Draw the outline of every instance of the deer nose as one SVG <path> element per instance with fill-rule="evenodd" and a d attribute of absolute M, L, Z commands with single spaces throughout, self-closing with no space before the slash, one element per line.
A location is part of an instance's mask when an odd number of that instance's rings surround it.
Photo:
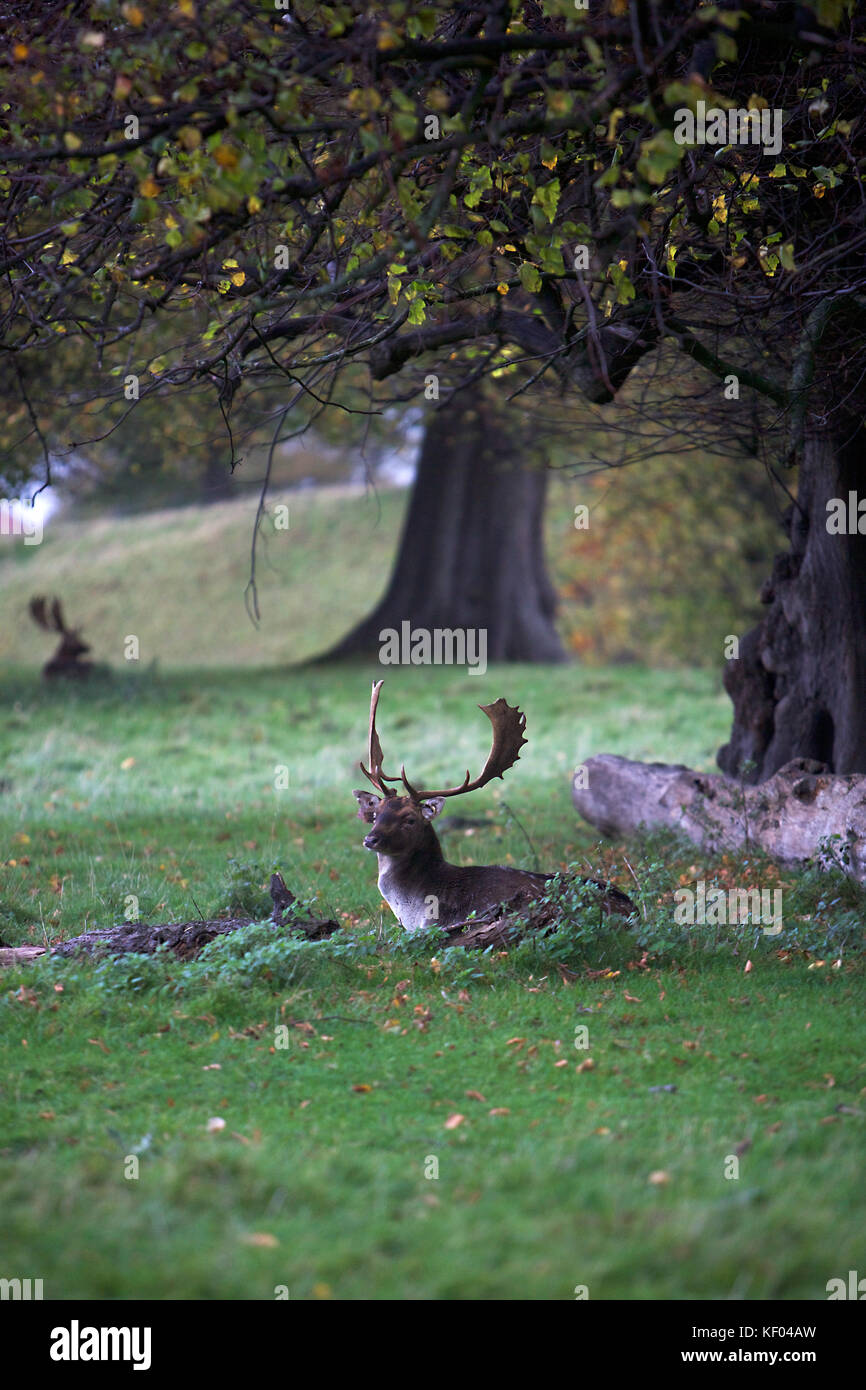
<path fill-rule="evenodd" d="M 380 842 L 380 838 L 376 832 L 371 832 L 363 839 L 363 845 L 369 849 L 376 849 Z"/>

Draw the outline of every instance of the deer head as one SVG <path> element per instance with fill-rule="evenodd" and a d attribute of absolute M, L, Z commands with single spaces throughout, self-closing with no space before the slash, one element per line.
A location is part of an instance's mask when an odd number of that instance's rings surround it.
<path fill-rule="evenodd" d="M 372 691 L 368 743 L 368 768 L 361 764 L 361 770 L 379 794 L 357 789 L 353 793 L 359 805 L 358 817 L 374 827 L 364 839 L 364 847 L 393 858 L 401 857 L 420 851 L 441 857 L 441 848 L 431 822 L 441 810 L 446 798 L 466 794 L 482 787 L 495 777 L 501 777 L 515 762 L 524 743 L 525 716 L 502 698 L 487 706 L 479 706 L 488 717 L 493 727 L 493 744 L 481 774 L 472 781 L 468 769 L 462 784 L 448 788 L 427 790 L 415 787 L 408 779 L 404 764 L 399 779 L 384 774 L 382 750 L 376 727 L 376 715 L 382 680 L 374 684 Z M 402 783 L 404 793 L 395 791 L 398 782 Z"/>

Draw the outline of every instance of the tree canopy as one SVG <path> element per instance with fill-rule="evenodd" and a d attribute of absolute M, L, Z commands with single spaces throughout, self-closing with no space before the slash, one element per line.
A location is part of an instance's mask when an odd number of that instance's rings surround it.
<path fill-rule="evenodd" d="M 279 380 L 287 387 L 278 422 L 303 403 L 315 413 L 331 400 L 355 408 L 399 370 L 403 398 L 484 373 L 540 374 L 597 402 L 612 399 L 638 361 L 670 343 L 723 379 L 735 376 L 790 419 L 789 446 L 797 452 L 807 398 L 843 403 L 860 389 L 866 344 L 856 317 L 864 309 L 866 18 L 844 3 L 705 5 L 688 0 L 614 0 L 582 9 L 570 3 L 344 4 L 179 0 L 174 7 L 130 3 L 4 0 L 4 100 L 0 106 L 0 334 L 7 394 L 19 398 L 2 436 L 7 450 L 50 452 L 32 388 L 60 342 L 82 348 L 72 399 L 119 403 L 169 388 L 212 387 L 227 422 L 235 393 Z"/>

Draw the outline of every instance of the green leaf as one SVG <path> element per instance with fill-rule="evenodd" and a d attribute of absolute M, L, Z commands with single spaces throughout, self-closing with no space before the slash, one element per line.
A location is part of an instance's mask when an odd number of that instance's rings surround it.
<path fill-rule="evenodd" d="M 542 288 L 542 279 L 537 267 L 529 262 L 524 262 L 520 265 L 518 273 L 521 283 L 524 289 L 529 293 L 537 293 Z"/>
<path fill-rule="evenodd" d="M 554 221 L 560 197 L 560 182 L 557 178 L 535 189 L 531 204 L 540 206 L 550 223 Z"/>
<path fill-rule="evenodd" d="M 466 207 L 474 209 L 480 202 L 484 192 L 492 187 L 492 176 L 489 167 L 485 166 L 473 174 L 469 190 L 464 197 Z"/>
<path fill-rule="evenodd" d="M 684 153 L 684 147 L 677 144 L 672 131 L 662 130 L 643 143 L 641 153 L 637 165 L 638 174 L 649 183 L 658 186 L 665 182 L 673 170 L 677 168 Z"/>
<path fill-rule="evenodd" d="M 609 267 L 609 272 L 616 291 L 617 304 L 623 305 L 628 303 L 635 298 L 635 289 L 626 271 L 616 263 Z"/>

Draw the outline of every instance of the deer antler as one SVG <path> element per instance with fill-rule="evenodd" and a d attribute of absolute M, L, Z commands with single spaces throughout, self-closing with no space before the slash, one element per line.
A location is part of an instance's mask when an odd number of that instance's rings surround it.
<path fill-rule="evenodd" d="M 60 598 L 55 597 L 52 607 L 52 614 L 55 631 L 65 634 L 68 632 L 63 615 Z"/>
<path fill-rule="evenodd" d="M 398 779 L 386 777 L 382 768 L 383 754 L 376 728 L 376 714 L 380 691 L 384 681 L 380 680 L 372 686 L 368 743 L 368 753 L 369 771 L 363 764 L 359 764 L 361 770 L 374 787 L 386 797 L 392 794 L 387 785 L 388 781 L 396 784 Z"/>
<path fill-rule="evenodd" d="M 441 790 L 418 790 L 411 785 L 405 774 L 405 766 L 401 770 L 401 777 L 407 792 L 417 802 L 428 799 L 454 796 L 470 792 L 482 787 L 495 777 L 501 777 L 518 759 L 521 747 L 527 742 L 525 736 L 525 715 L 516 707 L 510 707 L 503 697 L 491 704 L 478 706 L 489 718 L 493 727 L 493 744 L 481 774 L 472 782 L 468 769 L 463 785 Z"/>
<path fill-rule="evenodd" d="M 69 634 L 63 615 L 60 598 L 55 598 L 49 607 L 49 600 L 44 596 L 35 596 L 30 600 L 29 609 L 32 619 L 44 630 L 61 634 Z"/>
<path fill-rule="evenodd" d="M 29 609 L 32 618 L 37 625 L 48 631 L 52 630 L 46 611 L 46 605 L 47 599 L 43 596 L 35 596 L 30 600 Z"/>

